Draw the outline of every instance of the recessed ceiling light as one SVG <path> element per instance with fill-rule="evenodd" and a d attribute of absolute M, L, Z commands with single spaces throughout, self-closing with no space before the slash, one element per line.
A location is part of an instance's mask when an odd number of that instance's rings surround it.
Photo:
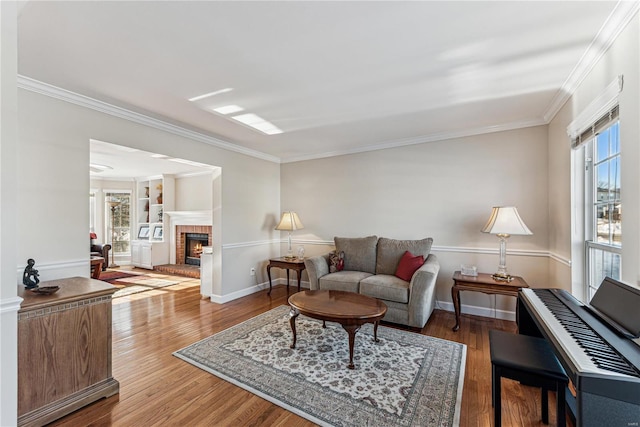
<path fill-rule="evenodd" d="M 152 154 L 151 157 L 154 158 L 161 159 L 165 159 L 169 157 L 169 156 L 162 154 Z"/>
<path fill-rule="evenodd" d="M 227 88 L 208 93 L 198 96 L 189 99 L 189 101 L 193 102 L 209 97 L 229 92 L 233 90 L 233 88 Z"/>
<path fill-rule="evenodd" d="M 219 108 L 214 108 L 213 111 L 217 112 L 217 113 L 225 115 L 235 113 L 242 111 L 245 109 L 237 105 L 225 105 L 227 106 L 217 107 Z"/>
<path fill-rule="evenodd" d="M 256 115 L 256 114 L 249 113 L 241 115 L 235 116 L 231 118 L 246 125 L 262 132 L 266 134 L 271 135 L 283 133 L 283 131 L 271 123 Z"/>

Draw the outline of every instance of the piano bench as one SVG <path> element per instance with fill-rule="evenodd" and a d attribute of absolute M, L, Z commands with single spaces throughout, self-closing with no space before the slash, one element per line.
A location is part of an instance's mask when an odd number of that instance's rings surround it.
<path fill-rule="evenodd" d="M 541 338 L 504 332 L 490 329 L 489 333 L 491 362 L 492 366 L 492 403 L 494 407 L 494 426 L 501 426 L 501 378 L 506 378 L 521 382 L 527 385 L 542 387 L 542 422 L 548 425 L 548 390 L 556 391 L 557 399 L 557 426 L 565 427 L 565 391 L 568 383 L 568 379 L 563 368 L 560 364 L 548 342 Z"/>

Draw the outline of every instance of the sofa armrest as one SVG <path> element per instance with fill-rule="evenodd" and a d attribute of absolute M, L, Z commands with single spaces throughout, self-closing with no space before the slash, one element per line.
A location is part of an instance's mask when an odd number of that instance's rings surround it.
<path fill-rule="evenodd" d="M 309 278 L 310 290 L 315 290 L 319 289 L 318 279 L 323 276 L 329 273 L 329 254 L 315 256 L 306 258 L 304 262 L 306 271 Z"/>
<path fill-rule="evenodd" d="M 413 275 L 410 284 L 409 307 L 409 326 L 421 328 L 425 325 L 435 306 L 435 289 L 437 276 L 439 272 L 440 265 L 436 255 L 430 254 L 425 262 Z"/>
<path fill-rule="evenodd" d="M 104 258 L 106 260 L 103 264 L 102 271 L 105 271 L 109 263 L 109 252 L 111 248 L 111 244 L 94 244 L 92 245 L 91 246 L 91 254 L 95 253 Z"/>

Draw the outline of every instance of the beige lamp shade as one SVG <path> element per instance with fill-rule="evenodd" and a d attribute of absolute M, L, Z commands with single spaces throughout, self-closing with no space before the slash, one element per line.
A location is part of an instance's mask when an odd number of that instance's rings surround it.
<path fill-rule="evenodd" d="M 519 215 L 516 207 L 510 206 L 504 207 L 493 207 L 492 212 L 488 221 L 481 231 L 483 232 L 492 234 L 513 235 L 532 235 L 532 233 L 525 224 Z"/>
<path fill-rule="evenodd" d="M 494 280 L 507 281 L 513 280 L 508 272 L 506 266 L 506 240 L 512 235 L 531 235 L 532 233 L 528 228 L 520 217 L 516 208 L 512 206 L 504 207 L 493 207 L 490 217 L 487 223 L 481 231 L 486 233 L 495 234 L 500 239 L 499 262 L 498 270 L 493 276 Z"/>
<path fill-rule="evenodd" d="M 276 230 L 287 231 L 293 231 L 305 228 L 301 221 L 296 212 L 288 211 L 283 213 L 281 219 L 279 223 L 276 228 Z"/>
<path fill-rule="evenodd" d="M 291 244 L 291 231 L 293 231 L 304 228 L 302 223 L 296 212 L 288 211 L 282 213 L 282 217 L 279 223 L 276 228 L 276 230 L 287 231 L 288 233 L 288 247 L 287 254 L 285 258 L 293 258 L 293 254 Z"/>

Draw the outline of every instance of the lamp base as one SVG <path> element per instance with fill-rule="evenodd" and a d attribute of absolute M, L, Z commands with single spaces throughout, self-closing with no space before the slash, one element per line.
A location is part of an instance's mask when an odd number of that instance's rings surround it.
<path fill-rule="evenodd" d="M 510 275 L 506 273 L 497 272 L 493 274 L 492 277 L 495 281 L 504 282 L 511 282 L 513 279 L 514 278 Z"/>

